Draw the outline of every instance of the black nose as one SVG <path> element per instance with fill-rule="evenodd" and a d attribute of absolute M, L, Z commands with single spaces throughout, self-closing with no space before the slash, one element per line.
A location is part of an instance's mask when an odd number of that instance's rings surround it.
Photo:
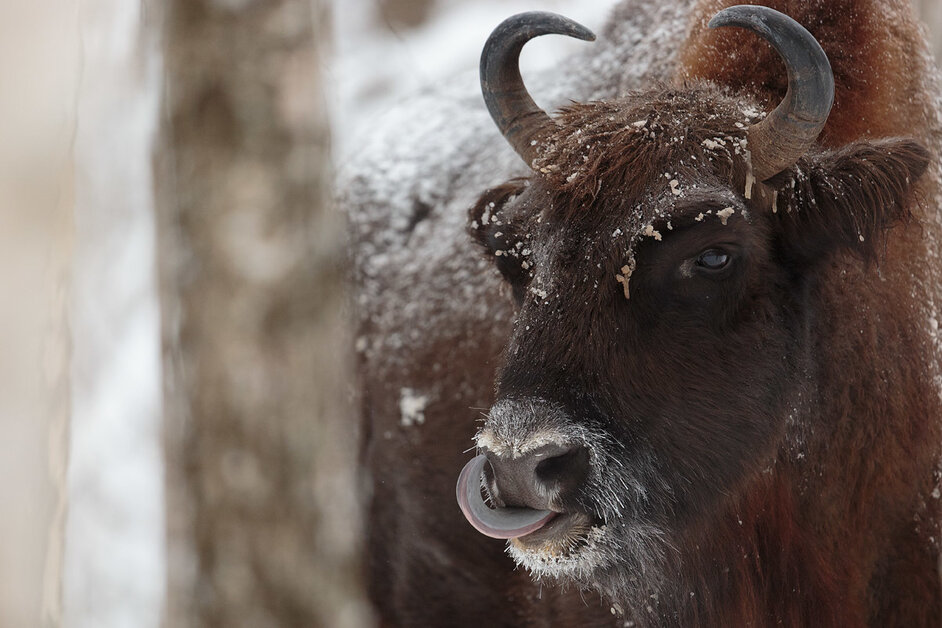
<path fill-rule="evenodd" d="M 533 508 L 538 510 L 563 508 L 565 503 L 585 481 L 590 469 L 589 450 L 582 445 L 561 445 L 553 444 L 540 447 L 517 457 L 499 456 L 491 452 L 485 452 L 490 466 L 490 472 L 484 471 L 491 486 L 496 487 L 495 496 L 501 505 Z"/>

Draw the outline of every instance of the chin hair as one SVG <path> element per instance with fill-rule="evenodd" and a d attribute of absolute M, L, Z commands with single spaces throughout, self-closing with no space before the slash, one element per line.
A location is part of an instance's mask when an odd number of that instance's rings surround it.
<path fill-rule="evenodd" d="M 581 584 L 591 580 L 595 574 L 609 565 L 615 557 L 612 552 L 607 526 L 591 526 L 578 542 L 565 544 L 549 543 L 537 548 L 523 547 L 512 540 L 508 542 L 506 551 L 517 565 L 526 569 L 535 580 L 554 579 L 561 582 L 576 581 Z"/>
<path fill-rule="evenodd" d="M 596 590 L 613 602 L 633 598 L 639 593 L 659 589 L 657 583 L 662 580 L 666 561 L 670 546 L 664 531 L 655 526 L 638 524 L 615 527 L 611 525 L 592 526 L 579 542 L 563 547 L 549 544 L 536 548 L 527 548 L 510 541 L 507 546 L 507 554 L 536 581 L 550 580 L 564 586 L 568 584 Z"/>

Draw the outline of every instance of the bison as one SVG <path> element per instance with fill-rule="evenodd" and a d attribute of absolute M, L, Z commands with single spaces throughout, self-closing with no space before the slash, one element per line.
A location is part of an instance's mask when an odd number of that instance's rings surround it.
<path fill-rule="evenodd" d="M 579 79 L 546 78 L 582 97 L 550 116 L 533 103 L 516 67 L 524 42 L 548 32 L 592 40 L 590 31 L 560 16 L 542 13 L 515 15 L 493 31 L 481 57 L 481 82 L 488 111 L 522 164 L 514 166 L 465 100 L 429 97 L 426 135 L 403 123 L 380 159 L 366 160 L 349 180 L 347 195 L 356 230 L 363 458 L 370 475 L 368 567 L 371 593 L 383 623 L 391 625 L 938 625 L 942 382 L 939 319 L 939 83 L 906 0 L 777 1 L 761 7 L 704 0 L 666 5 L 626 1 L 615 10 L 596 57 L 589 53 L 567 66 Z M 461 471 L 456 494 L 469 527 L 448 498 L 479 412 L 485 417 L 473 441 L 479 452 Z M 396 160 L 400 137 L 412 132 L 408 148 L 425 157 Z M 513 565 L 490 536 L 506 539 Z M 437 176 L 420 167 L 430 158 L 438 165 Z M 464 235 L 461 206 L 471 206 Z"/>

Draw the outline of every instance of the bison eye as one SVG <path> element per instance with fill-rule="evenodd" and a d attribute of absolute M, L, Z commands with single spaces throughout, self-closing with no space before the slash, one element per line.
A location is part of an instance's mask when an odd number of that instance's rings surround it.
<path fill-rule="evenodd" d="M 710 249 L 703 252 L 696 260 L 697 265 L 707 270 L 713 271 L 720 270 L 726 267 L 730 260 L 730 256 L 722 250 L 718 249 Z"/>

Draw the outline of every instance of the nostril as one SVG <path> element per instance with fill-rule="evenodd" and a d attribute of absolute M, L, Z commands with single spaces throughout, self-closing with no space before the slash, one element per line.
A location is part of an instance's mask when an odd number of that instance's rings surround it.
<path fill-rule="evenodd" d="M 485 483 L 494 506 L 525 507 L 536 509 L 549 509 L 561 506 L 559 500 L 579 489 L 589 474 L 590 462 L 588 449 L 582 446 L 548 445 L 516 457 L 495 455 L 491 452 L 485 452 L 488 463 L 484 468 Z"/>
<path fill-rule="evenodd" d="M 538 479 L 545 484 L 551 484 L 564 482 L 568 484 L 577 484 L 587 475 L 590 462 L 588 448 L 578 446 L 558 455 L 542 460 L 536 465 L 535 474 Z"/>

